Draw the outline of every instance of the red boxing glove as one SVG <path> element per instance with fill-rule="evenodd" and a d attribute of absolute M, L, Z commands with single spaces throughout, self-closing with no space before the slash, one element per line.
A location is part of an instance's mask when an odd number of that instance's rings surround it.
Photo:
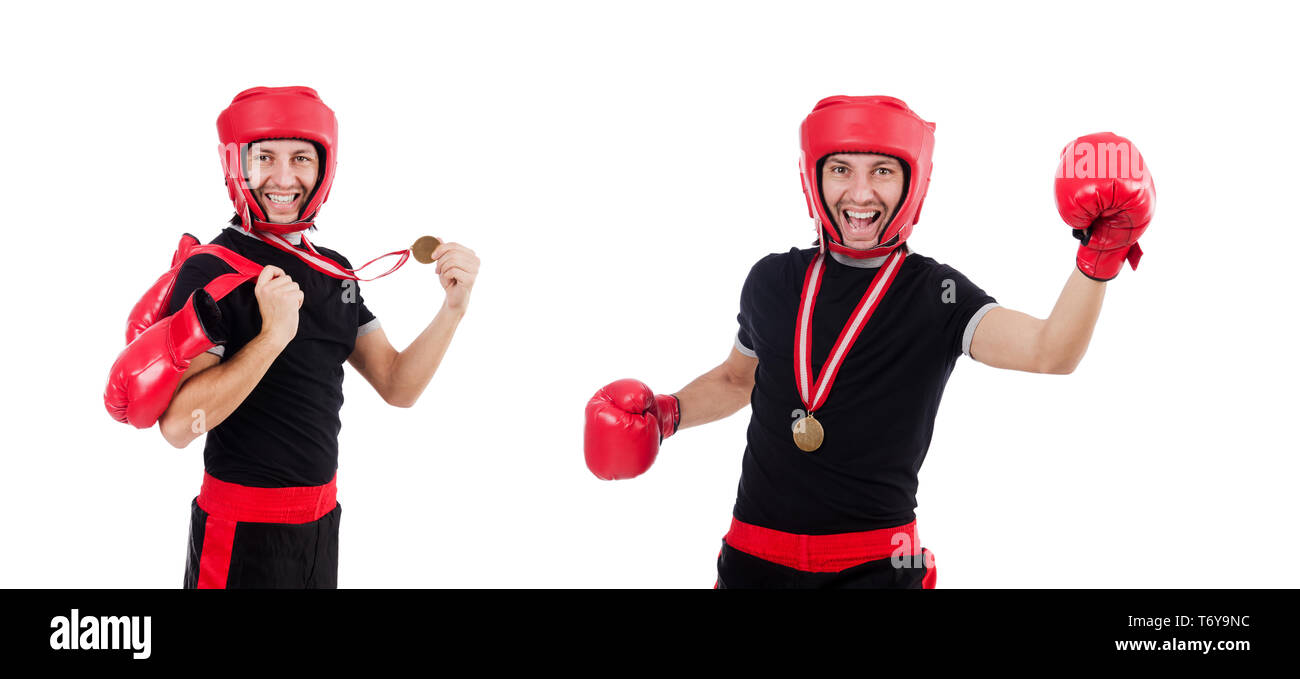
<path fill-rule="evenodd" d="M 1094 280 L 1107 281 L 1116 277 L 1126 260 L 1135 270 L 1142 253 L 1137 241 L 1152 220 L 1156 199 L 1153 181 L 1138 149 L 1126 138 L 1107 132 L 1083 136 L 1072 142 L 1063 150 L 1055 181 L 1055 196 L 1059 213 L 1064 221 L 1074 229 L 1074 234 L 1082 243 L 1078 250 L 1077 263 L 1081 272 Z"/>
<path fill-rule="evenodd" d="M 624 379 L 611 383 L 597 392 L 587 404 L 584 443 L 587 467 L 598 477 L 606 480 L 629 479 L 644 473 L 654 462 L 661 442 L 675 432 L 680 421 L 680 406 L 677 398 L 671 395 L 656 395 L 645 384 L 633 379 Z"/>
<path fill-rule="evenodd" d="M 169 405 L 183 374 L 188 368 L 193 358 L 216 345 L 224 342 L 224 338 L 214 338 L 208 328 L 215 329 L 220 319 L 220 312 L 213 298 L 201 288 L 195 291 L 180 310 L 148 327 L 120 353 L 111 371 L 104 395 L 105 406 L 114 419 L 143 429 L 153 426 Z"/>
<path fill-rule="evenodd" d="M 126 341 L 128 345 L 148 328 L 167 315 L 167 306 L 173 291 L 175 281 L 182 266 L 190 255 L 192 250 L 200 245 L 197 238 L 187 233 L 182 236 L 173 257 L 171 268 L 159 278 L 135 305 L 129 315 L 126 333 Z"/>

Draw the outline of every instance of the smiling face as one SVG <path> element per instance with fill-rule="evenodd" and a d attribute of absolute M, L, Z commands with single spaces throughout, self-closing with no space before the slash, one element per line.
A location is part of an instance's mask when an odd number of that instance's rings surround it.
<path fill-rule="evenodd" d="M 828 156 L 823 163 L 820 184 L 827 212 L 842 236 L 844 245 L 852 249 L 867 250 L 879 245 L 879 237 L 898 209 L 906 187 L 905 173 L 901 161 L 890 156 L 866 153 L 839 153 Z"/>
<path fill-rule="evenodd" d="M 298 220 L 302 209 L 306 206 L 320 174 L 320 159 L 315 145 L 308 141 L 289 139 L 255 141 L 247 147 L 245 164 L 248 186 L 269 222 L 277 224 L 288 224 Z"/>

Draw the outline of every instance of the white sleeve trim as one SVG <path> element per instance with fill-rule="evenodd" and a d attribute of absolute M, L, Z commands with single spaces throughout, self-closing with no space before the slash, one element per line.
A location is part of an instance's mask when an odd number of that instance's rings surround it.
<path fill-rule="evenodd" d="M 743 344 L 739 337 L 739 333 L 737 333 L 734 345 L 737 350 L 744 355 L 751 358 L 757 358 L 756 352 Z"/>
<path fill-rule="evenodd" d="M 964 332 L 962 340 L 962 353 L 970 357 L 970 348 L 976 328 L 984 316 L 991 310 L 1000 306 L 995 302 L 990 302 L 985 305 L 975 312 L 969 321 Z"/>
<path fill-rule="evenodd" d="M 219 357 L 224 357 L 224 345 L 217 345 L 207 350 L 208 353 L 211 353 Z"/>
<path fill-rule="evenodd" d="M 373 318 L 372 320 L 358 327 L 357 334 L 357 339 L 371 332 L 380 328 L 381 326 L 380 322 L 378 318 Z"/>

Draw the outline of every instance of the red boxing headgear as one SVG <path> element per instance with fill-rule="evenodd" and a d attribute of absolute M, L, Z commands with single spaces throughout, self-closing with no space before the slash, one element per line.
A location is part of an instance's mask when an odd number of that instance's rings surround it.
<path fill-rule="evenodd" d="M 319 209 L 328 197 L 337 165 L 337 122 L 333 111 L 324 104 L 315 90 L 307 87 L 257 87 L 240 92 L 220 115 L 217 122 L 222 162 L 229 193 L 245 230 L 257 229 L 281 235 L 301 231 L 311 226 Z M 245 150 L 248 144 L 266 139 L 303 139 L 316 143 L 323 152 L 320 175 L 309 199 L 296 222 L 289 224 L 274 224 L 266 221 L 266 216 L 252 194 L 247 184 L 244 163 Z"/>
<path fill-rule="evenodd" d="M 835 96 L 821 100 L 803 122 L 800 129 L 801 152 L 800 163 L 801 180 L 810 215 L 817 223 L 820 247 L 855 258 L 877 257 L 889 253 L 909 237 L 913 226 L 917 222 L 930 180 L 935 125 L 920 118 L 901 100 L 886 96 Z M 844 152 L 876 153 L 895 157 L 903 163 L 907 172 L 908 183 L 903 200 L 878 240 L 878 247 L 864 251 L 844 246 L 842 235 L 827 214 L 820 185 L 821 161 L 830 155 Z"/>

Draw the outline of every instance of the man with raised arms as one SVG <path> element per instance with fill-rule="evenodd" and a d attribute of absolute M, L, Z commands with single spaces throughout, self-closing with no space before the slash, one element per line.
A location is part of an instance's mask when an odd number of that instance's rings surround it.
<path fill-rule="evenodd" d="M 836 96 L 820 101 L 801 125 L 801 180 L 819 238 L 818 246 L 766 256 L 753 267 L 743 287 L 734 346 L 724 362 L 672 395 L 657 395 L 637 380 L 619 380 L 598 391 L 586 408 L 585 453 L 589 468 L 602 479 L 623 479 L 642 474 L 654 460 L 661 441 L 681 429 L 719 420 L 750 404 L 752 411 L 732 523 L 718 559 L 718 587 L 934 587 L 934 558 L 918 541 L 914 512 L 918 473 L 928 449 L 942 392 L 962 353 L 990 366 L 1039 373 L 1069 374 L 1084 356 L 1107 288 L 1126 260 L 1135 267 L 1142 251 L 1136 246 L 1154 211 L 1155 188 L 1128 140 L 1106 133 L 1081 138 L 1068 147 L 1056 185 L 1059 212 L 1081 242 L 1072 272 L 1049 318 L 1042 320 L 1003 307 L 954 268 L 910 250 L 906 241 L 918 220 L 930 180 L 935 128 L 896 98 Z M 1099 161 L 1075 167 L 1077 151 L 1121 148 L 1137 173 Z"/>

